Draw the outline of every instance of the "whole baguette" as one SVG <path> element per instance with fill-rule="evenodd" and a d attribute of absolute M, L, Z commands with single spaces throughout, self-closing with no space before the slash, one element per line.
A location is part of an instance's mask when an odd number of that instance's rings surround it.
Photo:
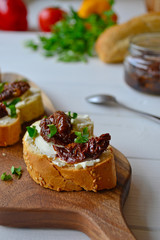
<path fill-rule="evenodd" d="M 116 187 L 116 172 L 113 152 L 111 146 L 109 152 L 110 153 L 104 153 L 100 156 L 101 161 L 93 166 L 88 167 L 84 169 L 83 168 L 79 169 L 75 169 L 75 167 L 68 165 L 61 167 L 58 166 L 53 163 L 52 158 L 47 157 L 47 156 L 37 152 L 31 143 L 26 140 L 26 136 L 24 136 L 23 141 L 23 157 L 27 167 L 27 169 L 32 179 L 37 183 L 46 188 L 49 188 L 53 190 L 60 191 L 79 191 L 83 190 L 91 191 L 95 191 L 103 189 L 110 189 Z"/>
<path fill-rule="evenodd" d="M 20 115 L 18 112 L 18 115 L 14 122 L 13 122 L 9 124 L 4 125 L 0 125 L 0 146 L 7 146 L 12 145 L 19 141 L 19 139 L 21 131 Z"/>
<path fill-rule="evenodd" d="M 122 62 L 124 59 L 127 53 L 130 40 L 133 36 L 142 33 L 149 33 L 160 32 L 160 12 L 156 12 L 158 13 L 150 13 L 146 14 L 136 17 L 125 23 L 111 27 L 110 28 L 105 30 L 99 37 L 96 42 L 96 46 L 95 46 L 97 54 L 101 60 L 107 63 L 113 63 Z"/>

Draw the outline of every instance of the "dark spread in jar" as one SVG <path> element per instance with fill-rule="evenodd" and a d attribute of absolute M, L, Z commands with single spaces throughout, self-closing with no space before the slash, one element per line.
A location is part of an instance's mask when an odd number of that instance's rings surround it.
<path fill-rule="evenodd" d="M 160 61 L 158 62 L 151 62 L 148 64 L 146 69 L 142 68 L 139 66 L 133 66 L 135 65 L 130 66 L 130 70 L 129 71 L 125 71 L 125 79 L 127 83 L 131 86 L 136 89 L 147 93 L 156 94 L 160 94 Z"/>
<path fill-rule="evenodd" d="M 72 164 L 81 162 L 85 160 L 86 159 L 97 159 L 107 148 L 109 144 L 110 136 L 107 132 L 107 134 L 103 134 L 99 137 L 94 137 L 90 138 L 87 142 L 83 143 L 75 143 L 74 141 L 76 137 L 75 133 L 71 131 L 72 129 L 71 118 L 63 112 L 61 111 L 57 111 L 52 115 L 47 118 L 43 118 L 40 123 L 41 130 L 40 133 L 44 140 L 48 142 L 52 142 L 57 145 L 53 145 L 54 150 L 57 152 L 57 157 L 59 157 L 68 163 Z M 49 136 L 50 132 L 49 126 L 47 126 L 51 124 L 53 124 L 56 126 L 57 130 L 56 134 L 50 138 Z M 58 145 L 63 145 L 61 146 L 56 146 Z"/>
<path fill-rule="evenodd" d="M 7 83 L 4 85 L 4 89 L 0 94 L 0 101 L 3 101 L 11 99 L 17 97 L 19 97 L 27 91 L 30 87 L 30 85 L 25 81 L 16 81 L 11 83 Z"/>
<path fill-rule="evenodd" d="M 130 53 L 126 58 L 124 63 L 125 71 L 125 79 L 126 83 L 137 90 L 147 93 L 154 94 L 160 94 L 160 33 L 156 33 L 154 34 L 141 34 L 136 36 L 131 40 L 130 49 L 129 48 Z"/>
<path fill-rule="evenodd" d="M 0 103 L 0 118 L 2 118 L 6 116 L 8 116 L 8 111 L 7 113 L 6 106 L 2 103 Z"/>

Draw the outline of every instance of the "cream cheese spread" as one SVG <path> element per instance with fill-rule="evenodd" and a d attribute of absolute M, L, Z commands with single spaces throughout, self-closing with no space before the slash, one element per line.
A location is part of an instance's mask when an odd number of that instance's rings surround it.
<path fill-rule="evenodd" d="M 93 134 L 94 123 L 93 123 L 88 115 L 84 115 L 78 114 L 77 118 L 75 119 L 71 119 L 71 122 L 73 126 L 73 131 L 80 131 L 82 132 L 85 127 L 89 127 L 88 128 L 89 135 L 90 137 L 94 135 Z"/>

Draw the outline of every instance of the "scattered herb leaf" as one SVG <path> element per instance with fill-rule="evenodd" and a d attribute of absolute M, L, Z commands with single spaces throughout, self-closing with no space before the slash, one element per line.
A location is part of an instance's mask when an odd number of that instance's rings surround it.
<path fill-rule="evenodd" d="M 74 112 L 72 114 L 71 111 L 69 111 L 68 114 L 69 117 L 73 119 L 76 119 L 78 115 L 78 114 Z"/>
<path fill-rule="evenodd" d="M 20 178 L 22 174 L 21 167 L 17 168 L 16 169 L 13 165 L 11 168 L 11 173 L 19 176 L 17 177 Z"/>
<path fill-rule="evenodd" d="M 1 180 L 4 181 L 12 180 L 12 176 L 9 174 L 8 176 L 5 171 L 1 176 Z"/>
<path fill-rule="evenodd" d="M 53 124 L 48 124 L 50 125 L 46 125 L 48 126 L 50 130 L 50 134 L 48 134 L 49 139 L 50 138 L 56 134 L 57 133 L 57 129 L 55 125 Z"/>
<path fill-rule="evenodd" d="M 88 127 L 86 127 L 83 129 L 83 133 L 79 132 L 76 131 L 75 134 L 77 137 L 74 141 L 76 143 L 86 143 L 89 139 L 88 138 L 89 136 Z"/>
<path fill-rule="evenodd" d="M 30 48 L 34 51 L 36 51 L 38 49 L 38 45 L 37 44 L 36 45 L 34 41 L 30 40 L 25 42 L 25 46 Z"/>
<path fill-rule="evenodd" d="M 29 135 L 31 138 L 35 138 L 38 134 L 38 132 L 36 128 L 36 126 L 31 127 L 29 126 L 27 127 L 26 127 Z"/>

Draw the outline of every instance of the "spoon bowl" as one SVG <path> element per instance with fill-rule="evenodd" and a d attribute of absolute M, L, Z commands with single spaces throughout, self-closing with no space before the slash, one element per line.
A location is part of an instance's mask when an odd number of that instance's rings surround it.
<path fill-rule="evenodd" d="M 94 95 L 86 97 L 86 100 L 90 103 L 104 105 L 116 104 L 118 103 L 115 97 L 111 95 L 100 94 L 98 95 Z"/>

